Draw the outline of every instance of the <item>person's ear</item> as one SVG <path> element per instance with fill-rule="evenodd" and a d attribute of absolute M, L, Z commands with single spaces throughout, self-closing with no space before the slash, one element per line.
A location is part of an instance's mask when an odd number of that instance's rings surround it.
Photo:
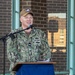
<path fill-rule="evenodd" d="M 20 19 L 21 23 L 23 19 L 23 16 L 21 16 Z"/>

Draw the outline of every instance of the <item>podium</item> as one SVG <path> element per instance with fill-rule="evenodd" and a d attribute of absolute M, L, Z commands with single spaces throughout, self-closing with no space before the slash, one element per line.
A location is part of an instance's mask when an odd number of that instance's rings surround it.
<path fill-rule="evenodd" d="M 16 71 L 16 75 L 55 75 L 54 68 L 54 66 L 55 62 L 26 62 L 24 63 L 19 63 L 14 66 L 12 70 L 12 71 Z"/>

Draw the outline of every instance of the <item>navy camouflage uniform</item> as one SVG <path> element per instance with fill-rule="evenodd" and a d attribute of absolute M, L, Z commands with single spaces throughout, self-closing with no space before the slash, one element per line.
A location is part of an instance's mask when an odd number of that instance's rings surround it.
<path fill-rule="evenodd" d="M 11 71 L 14 65 L 19 62 L 33 62 L 42 61 L 46 61 L 46 60 L 51 58 L 50 48 L 48 44 L 48 42 L 46 38 L 46 36 L 43 31 L 42 31 L 39 29 L 37 29 L 33 27 L 31 32 L 30 35 L 28 35 L 24 32 L 26 31 L 19 32 L 21 33 L 14 34 L 15 38 L 13 39 L 10 37 L 7 38 L 7 52 L 8 58 L 10 62 L 10 71 Z M 21 26 L 18 30 L 23 30 L 22 29 L 22 28 Z M 12 31 L 14 32 L 17 31 L 17 30 Z"/>

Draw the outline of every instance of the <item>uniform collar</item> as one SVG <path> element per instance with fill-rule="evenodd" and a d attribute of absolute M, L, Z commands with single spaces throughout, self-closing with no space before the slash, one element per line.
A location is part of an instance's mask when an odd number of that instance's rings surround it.
<path fill-rule="evenodd" d="M 30 34 L 29 33 L 29 37 L 31 37 L 36 34 L 35 28 L 33 27 Z M 26 31 L 21 31 L 20 34 L 26 35 L 28 34 L 24 32 Z M 22 26 L 21 28 L 20 26 L 19 30 L 23 30 Z"/>

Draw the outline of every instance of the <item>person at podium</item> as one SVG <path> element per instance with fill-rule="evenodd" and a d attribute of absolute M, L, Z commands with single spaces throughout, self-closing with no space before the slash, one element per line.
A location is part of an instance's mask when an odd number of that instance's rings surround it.
<path fill-rule="evenodd" d="M 51 58 L 50 46 L 49 45 L 47 40 L 46 35 L 44 32 L 44 31 L 41 30 L 34 27 L 33 23 L 34 19 L 33 16 L 34 16 L 33 12 L 29 9 L 23 9 L 20 13 L 20 17 L 21 27 L 20 27 L 17 29 L 10 31 L 12 32 L 9 32 L 13 34 L 11 36 L 7 38 L 7 56 L 10 62 L 10 67 L 9 72 L 10 70 L 11 75 L 15 75 L 16 74 L 12 73 L 12 69 L 16 63 L 21 62 L 32 62 L 43 61 L 47 61 L 49 62 Z M 22 30 L 24 30 L 18 33 L 14 34 L 12 33 L 16 32 Z"/>

